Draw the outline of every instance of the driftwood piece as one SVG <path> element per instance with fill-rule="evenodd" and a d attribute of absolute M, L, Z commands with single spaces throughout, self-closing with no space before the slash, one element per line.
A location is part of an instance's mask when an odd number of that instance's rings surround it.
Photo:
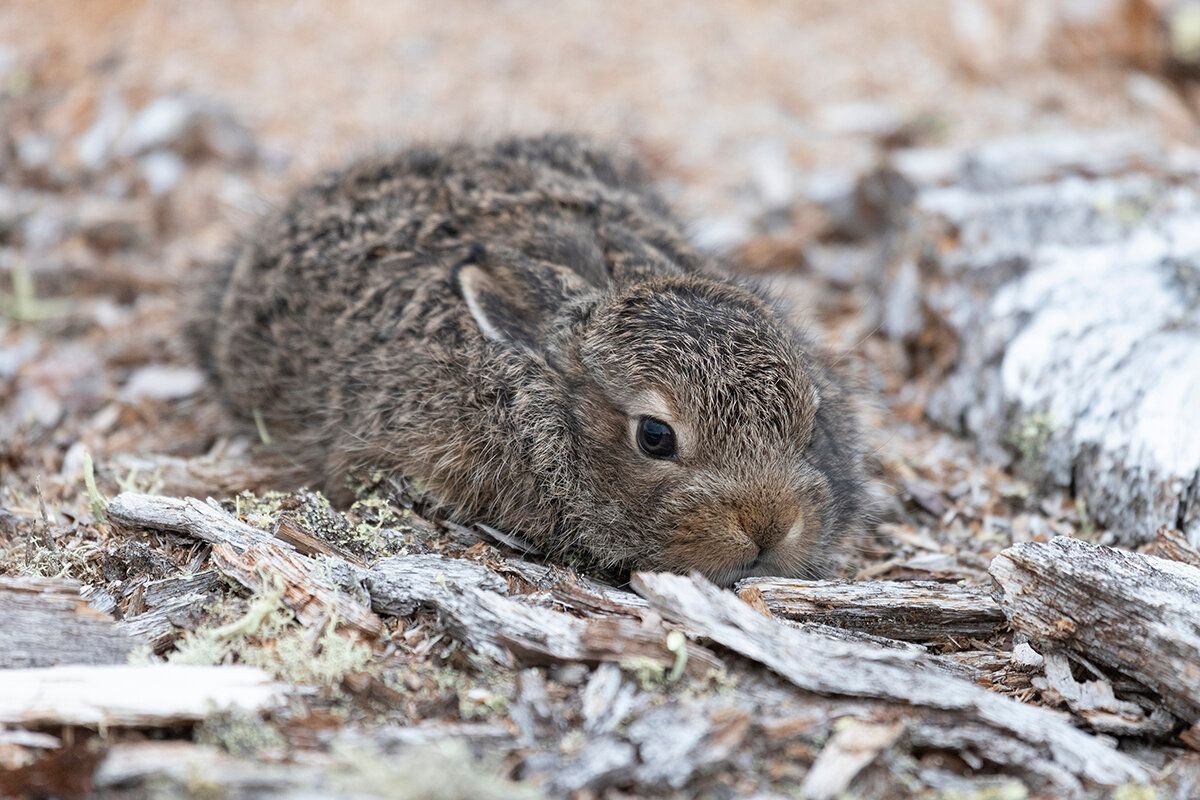
<path fill-rule="evenodd" d="M 283 592 L 283 602 L 296 613 L 298 620 L 307 625 L 320 625 L 332 618 L 370 638 L 376 638 L 382 631 L 382 622 L 370 609 L 366 602 L 338 589 L 333 583 L 320 577 L 325 572 L 317 561 L 298 552 L 296 547 L 244 523 L 222 510 L 192 498 L 183 499 L 123 493 L 109 502 L 108 513 L 114 521 L 126 526 L 175 531 L 211 543 L 213 562 L 221 572 L 252 591 L 260 591 L 278 584 Z"/>
<path fill-rule="evenodd" d="M 282 700 L 281 688 L 261 669 L 243 666 L 193 666 L 160 664 L 136 666 L 71 666 L 4 671 L 0 680 L 0 723 L 31 726 L 76 725 L 94 727 L 160 727 L 181 722 L 200 720 L 211 714 L 226 711 L 259 712 L 274 707 Z"/>
<path fill-rule="evenodd" d="M 721 662 L 707 650 L 687 641 L 682 654 L 667 647 L 668 628 L 660 624 L 646 624 L 628 617 L 598 617 L 586 619 L 529 604 L 498 593 L 504 581 L 483 567 L 464 560 L 425 555 L 395 557 L 382 560 L 364 574 L 364 582 L 377 613 L 404 615 L 421 606 L 434 608 L 444 615 L 454 633 L 473 648 L 503 664 L 534 663 L 622 661 L 644 659 L 669 667 L 680 661 L 691 674 L 702 675 L 721 666 Z"/>
<path fill-rule="evenodd" d="M 1123 673 L 1160 695 L 1165 706 L 1189 724 L 1200 721 L 1200 567 L 1092 544 L 1062 536 L 1047 543 L 1022 543 L 1007 549 L 994 559 L 990 570 L 999 587 L 998 599 L 1013 627 L 1041 640 L 1049 641 Z"/>
<path fill-rule="evenodd" d="M 1113 531 L 1114 540 L 1127 545 L 1148 541 L 1163 523 L 1179 528 L 1193 544 L 1200 542 L 1200 403 L 1200 241 L 1200 193 L 1194 187 L 1195 156 L 1182 168 L 1162 155 L 1167 149 L 1111 137 L 1043 137 L 981 145 L 943 160 L 944 170 L 924 170 L 921 159 L 899 156 L 890 170 L 865 180 L 888 223 L 879 282 L 881 324 L 888 335 L 915 343 L 935 330 L 952 343 L 954 365 L 928 403 L 928 413 L 942 425 L 972 435 L 995 459 L 1017 458 L 1026 474 L 1078 493 L 1092 517 Z"/>
<path fill-rule="evenodd" d="M 683 623 L 716 642 L 766 666 L 801 689 L 819 693 L 887 700 L 915 706 L 956 712 L 964 722 L 984 724 L 995 731 L 1033 747 L 1039 755 L 1025 767 L 1059 783 L 1064 774 L 1105 786 L 1148 779 L 1143 767 L 1102 740 L 1075 729 L 1063 715 L 994 694 L 935 666 L 922 654 L 832 639 L 790 628 L 760 614 L 738 598 L 698 578 L 665 574 L 637 573 L 632 586 L 663 615 Z M 1074 791 L 1078 786 L 1059 786 Z"/>
<path fill-rule="evenodd" d="M 72 579 L 30 578 L 0 578 L 0 669 L 46 667 L 64 664 L 124 664 L 131 650 L 141 642 L 118 627 L 110 616 L 93 608 L 80 595 L 80 584 Z"/>
<path fill-rule="evenodd" d="M 111 499 L 106 511 L 110 520 L 127 527 L 177 532 L 213 544 L 224 544 L 240 553 L 254 544 L 276 541 L 270 534 L 242 522 L 231 515 L 194 498 L 177 498 L 125 492 Z"/>
<path fill-rule="evenodd" d="M 986 591 L 965 586 L 927 581 L 809 581 L 769 578 L 755 578 L 741 581 L 736 588 L 741 598 L 750 601 L 760 597 L 770 612 L 783 618 L 857 630 L 897 640 L 922 642 L 959 637 L 967 638 L 992 636 L 1006 622 L 1002 610 Z"/>

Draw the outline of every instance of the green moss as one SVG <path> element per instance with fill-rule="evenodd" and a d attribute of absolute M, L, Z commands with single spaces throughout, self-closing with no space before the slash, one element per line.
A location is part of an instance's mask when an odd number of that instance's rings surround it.
<path fill-rule="evenodd" d="M 502 777 L 500 765 L 492 765 L 476 759 L 462 742 L 449 740 L 425 746 L 406 748 L 393 756 L 370 746 L 340 747 L 334 749 L 338 764 L 328 788 L 330 796 L 376 796 L 399 800 L 522 800 L 540 797 L 541 793 L 536 788 L 515 783 Z"/>
<path fill-rule="evenodd" d="M 1016 779 L 1013 779 L 967 791 L 952 789 L 945 790 L 935 795 L 938 800 L 1027 800 L 1029 793 L 1025 785 Z"/>
<path fill-rule="evenodd" d="M 171 663 L 198 664 L 220 664 L 233 660 L 261 668 L 283 681 L 295 684 L 335 687 L 350 673 L 364 671 L 372 664 L 372 648 L 349 633 L 339 631 L 336 618 L 329 620 L 314 644 L 308 631 L 297 622 L 293 613 L 282 602 L 282 588 L 275 585 L 255 595 L 245 613 L 230 623 L 217 627 L 201 628 L 187 634 L 168 658 Z"/>
<path fill-rule="evenodd" d="M 1040 463 L 1043 459 L 1056 427 L 1052 416 L 1047 412 L 1034 412 L 1026 415 L 1013 426 L 1009 433 L 1008 440 L 1011 446 L 1020 454 L 1022 461 L 1032 465 Z"/>
<path fill-rule="evenodd" d="M 94 519 L 100 523 L 107 523 L 106 512 L 108 501 L 99 491 L 96 485 L 93 462 L 90 452 L 85 450 L 83 456 L 83 474 L 86 492 Z"/>
<path fill-rule="evenodd" d="M 198 744 L 216 747 L 235 756 L 251 758 L 267 755 L 277 756 L 287 752 L 287 740 L 278 730 L 257 716 L 242 714 L 219 714 L 207 718 L 196 727 L 193 740 Z"/>
<path fill-rule="evenodd" d="M 1150 785 L 1129 783 L 1118 787 L 1114 790 L 1111 796 L 1113 800 L 1159 800 L 1160 795 L 1158 791 L 1155 787 Z"/>

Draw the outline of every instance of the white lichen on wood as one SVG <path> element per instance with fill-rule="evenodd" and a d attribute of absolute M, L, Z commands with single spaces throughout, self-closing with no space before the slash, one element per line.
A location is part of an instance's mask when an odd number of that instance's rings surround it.
<path fill-rule="evenodd" d="M 929 403 L 929 413 L 942 424 L 973 435 L 995 456 L 1008 444 L 1031 475 L 1075 490 L 1089 512 L 1125 544 L 1148 540 L 1162 523 L 1178 527 L 1195 543 L 1200 537 L 1200 341 L 1200 193 L 1189 187 L 1198 165 L 1171 161 L 1143 140 L 1098 136 L 1084 142 L 1043 137 L 981 146 L 965 152 L 899 159 L 886 180 L 876 179 L 890 225 L 880 286 L 885 327 L 892 336 L 910 339 L 934 318 L 957 338 L 957 364 Z"/>

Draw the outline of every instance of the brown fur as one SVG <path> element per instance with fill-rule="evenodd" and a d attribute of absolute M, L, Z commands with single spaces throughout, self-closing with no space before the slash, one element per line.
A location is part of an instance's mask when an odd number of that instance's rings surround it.
<path fill-rule="evenodd" d="M 326 175 L 268 220 L 229 266 L 218 272 L 191 330 L 226 402 L 244 414 L 256 409 L 301 465 L 305 480 L 338 488 L 353 469 L 379 468 L 413 479 L 454 517 L 517 532 L 558 557 L 581 556 L 600 566 L 701 571 L 722 583 L 750 574 L 820 575 L 833 547 L 861 525 L 866 483 L 855 419 L 844 388 L 807 340 L 758 292 L 727 277 L 688 243 L 662 200 L 645 184 L 638 166 L 569 136 L 547 136 L 473 145 L 414 148 Z M 632 431 L 642 413 L 666 419 L 680 435 L 676 461 L 652 460 L 638 451 Z"/>

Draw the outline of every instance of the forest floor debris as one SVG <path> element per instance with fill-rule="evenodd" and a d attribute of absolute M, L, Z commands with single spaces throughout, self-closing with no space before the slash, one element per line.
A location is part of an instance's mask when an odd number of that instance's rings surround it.
<path fill-rule="evenodd" d="M 981 437 L 989 407 L 963 421 L 943 402 L 941 421 L 977 437 L 966 442 L 931 424 L 938 389 L 955 370 L 973 392 L 989 365 L 962 360 L 975 331 L 942 311 L 965 252 L 993 256 L 1003 281 L 1020 278 L 1020 256 L 995 220 L 1024 202 L 1069 195 L 1065 213 L 1014 217 L 1134 229 L 1156 211 L 1143 188 L 1182 182 L 1200 93 L 1185 73 L 1190 53 L 1160 32 L 1187 24 L 1175 5 L 1169 20 L 1048 4 L 972 2 L 779 10 L 741 3 L 736 25 L 709 8 L 679 3 L 651 21 L 638 4 L 605 6 L 609 26 L 556 17 L 538 49 L 522 48 L 523 24 L 502 14 L 483 20 L 452 4 L 396 24 L 400 6 L 354 7 L 338 30 L 294 8 L 285 40 L 267 7 L 196 6 L 178 14 L 104 1 L 50 23 L 45 4 L 15 2 L 0 17 L 0 78 L 0 694 L 0 795 L 409 797 L 854 796 L 877 798 L 1194 797 L 1200 789 L 1194 626 L 1171 603 L 1195 604 L 1196 542 L 1168 524 L 1141 556 L 1097 544 L 1144 542 L 1158 521 L 1136 531 L 1064 482 L 1021 467 L 1062 449 L 1064 432 L 1036 408 Z M 375 137 L 484 129 L 515 106 L 521 129 L 569 120 L 601 136 L 629 139 L 691 220 L 698 240 L 723 249 L 807 310 L 873 394 L 880 523 L 836 582 L 745 581 L 734 596 L 686 576 L 638 576 L 632 590 L 541 561 L 507 534 L 423 520 L 399 487 L 368 480 L 342 510 L 315 492 L 282 486 L 267 436 L 234 426 L 212 398 L 178 336 L 179 288 L 288 185 Z M 718 59 L 701 80 L 679 79 L 677 54 L 701 49 Z M 1194 264 L 1169 246 L 1179 269 L 1163 280 L 1194 300 Z M 210 41 L 253 41 L 210 70 Z M 938 228 L 948 202 L 964 231 Z M 855 69 L 847 51 L 870 51 L 870 69 Z M 932 215 L 900 231 L 902 209 Z M 425 69 L 422 52 L 445 60 L 446 69 Z M 618 31 L 638 46 L 609 48 Z M 327 55 L 358 66 L 329 71 Z"/>

